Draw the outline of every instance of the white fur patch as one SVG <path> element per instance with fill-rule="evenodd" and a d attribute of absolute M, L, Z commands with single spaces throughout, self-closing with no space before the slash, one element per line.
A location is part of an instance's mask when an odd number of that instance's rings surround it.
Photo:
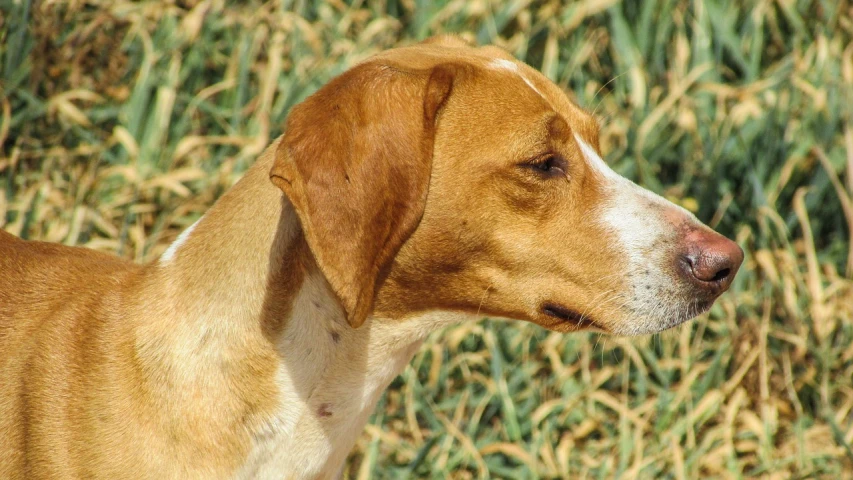
<path fill-rule="evenodd" d="M 574 133 L 575 139 L 589 164 L 595 171 L 612 180 L 628 182 L 628 180 L 618 174 L 610 168 L 598 154 L 588 143 L 584 141 L 582 137 L 576 133 Z"/>
<path fill-rule="evenodd" d="M 534 86 L 530 80 L 523 75 L 519 68 L 517 64 L 509 60 L 503 59 L 495 59 L 490 64 L 493 68 L 510 71 L 514 73 L 520 77 L 531 89 L 544 99 L 544 95 Z"/>
<path fill-rule="evenodd" d="M 277 346 L 282 360 L 278 370 L 279 409 L 260 431 L 253 432 L 254 444 L 236 478 L 268 479 L 280 478 L 284 472 L 291 478 L 335 478 L 380 397 L 394 378 L 406 367 L 426 336 L 435 329 L 471 318 L 462 314 L 447 312 L 435 312 L 404 320 L 387 320 L 371 318 L 357 329 L 352 329 L 346 322 L 338 304 L 328 296 L 328 287 L 320 273 L 307 276 L 294 301 L 293 312 Z"/>
<path fill-rule="evenodd" d="M 181 233 L 178 237 L 168 248 L 162 255 L 160 258 L 160 262 L 165 264 L 167 263 L 171 263 L 175 257 L 179 248 L 186 242 L 197 225 L 203 217 L 201 217 L 195 222 Z"/>
<path fill-rule="evenodd" d="M 653 333 L 662 330 L 661 320 L 675 317 L 677 313 L 668 311 L 672 306 L 682 303 L 671 297 L 673 280 L 670 273 L 661 268 L 672 253 L 665 247 L 674 239 L 676 225 L 673 219 L 680 216 L 686 221 L 698 222 L 691 213 L 648 190 L 619 175 L 608 166 L 592 147 L 575 133 L 575 138 L 590 167 L 601 176 L 608 193 L 600 221 L 615 236 L 614 242 L 626 255 L 625 272 L 630 291 L 626 293 L 626 298 L 632 298 L 623 305 L 636 314 L 634 319 L 614 326 L 613 333 L 625 335 L 637 335 Z"/>

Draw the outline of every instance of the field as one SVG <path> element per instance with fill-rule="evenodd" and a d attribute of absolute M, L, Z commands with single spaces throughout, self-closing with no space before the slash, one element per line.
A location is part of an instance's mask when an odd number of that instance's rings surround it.
<path fill-rule="evenodd" d="M 458 33 L 475 43 L 496 43 L 545 73 L 602 120 L 602 148 L 617 171 L 695 212 L 698 217 L 739 242 L 746 252 L 745 264 L 733 287 L 708 314 L 676 330 L 648 338 L 612 338 L 595 334 L 557 335 L 533 325 L 485 320 L 435 333 L 383 398 L 346 466 L 346 478 L 853 478 L 853 191 L 853 3 L 847 0 L 706 0 L 586 1 L 392 0 L 239 2 L 183 0 L 33 2 L 4 0 L 0 10 L 0 227 L 17 235 L 114 252 L 137 261 L 152 261 L 226 189 L 280 131 L 290 108 L 336 74 L 376 51 L 446 32 Z"/>

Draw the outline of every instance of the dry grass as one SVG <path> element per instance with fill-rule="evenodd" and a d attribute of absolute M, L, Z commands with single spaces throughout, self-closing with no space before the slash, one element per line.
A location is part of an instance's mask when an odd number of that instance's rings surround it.
<path fill-rule="evenodd" d="M 733 288 L 708 315 L 674 332 L 642 340 L 551 334 L 531 325 L 484 322 L 459 326 L 434 336 L 385 396 L 351 458 L 346 474 L 353 478 L 435 477 L 468 478 L 853 478 L 853 258 L 850 239 L 853 214 L 853 5 L 849 1 L 793 0 L 735 2 L 728 0 L 558 1 L 302 1 L 238 4 L 221 1 L 7 1 L 0 3 L 0 226 L 18 235 L 112 251 L 139 261 L 151 260 L 224 191 L 278 132 L 290 107 L 348 65 L 379 50 L 441 32 L 456 32 L 481 43 L 498 43 L 547 74 L 602 118 L 603 147 L 617 170 L 685 206 L 746 247 L 747 261 Z"/>

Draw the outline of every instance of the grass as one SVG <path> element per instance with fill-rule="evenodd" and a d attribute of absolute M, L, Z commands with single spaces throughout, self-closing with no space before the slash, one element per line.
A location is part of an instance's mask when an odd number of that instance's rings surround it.
<path fill-rule="evenodd" d="M 376 51 L 447 31 L 481 43 L 497 43 L 542 71 L 602 118 L 602 145 L 615 169 L 691 210 L 744 247 L 748 258 L 734 285 L 708 315 L 672 332 L 641 339 L 552 334 L 532 325 L 487 321 L 459 326 L 434 335 L 383 398 L 345 468 L 350 478 L 853 478 L 853 258 L 849 233 L 853 224 L 853 3 L 843 0 L 734 0 L 558 1 L 421 0 L 256 2 L 184 1 L 41 2 L 0 0 L 0 226 L 16 235 L 107 250 L 142 262 L 154 259 L 228 187 L 279 132 L 289 109 L 335 74 Z"/>

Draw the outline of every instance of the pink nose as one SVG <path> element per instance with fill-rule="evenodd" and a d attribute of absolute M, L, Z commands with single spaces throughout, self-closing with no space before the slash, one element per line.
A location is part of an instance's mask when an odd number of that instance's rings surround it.
<path fill-rule="evenodd" d="M 696 229 L 687 234 L 685 238 L 686 251 L 682 256 L 682 265 L 688 280 L 704 293 L 715 297 L 728 289 L 743 260 L 743 250 L 734 242 L 713 231 Z"/>

